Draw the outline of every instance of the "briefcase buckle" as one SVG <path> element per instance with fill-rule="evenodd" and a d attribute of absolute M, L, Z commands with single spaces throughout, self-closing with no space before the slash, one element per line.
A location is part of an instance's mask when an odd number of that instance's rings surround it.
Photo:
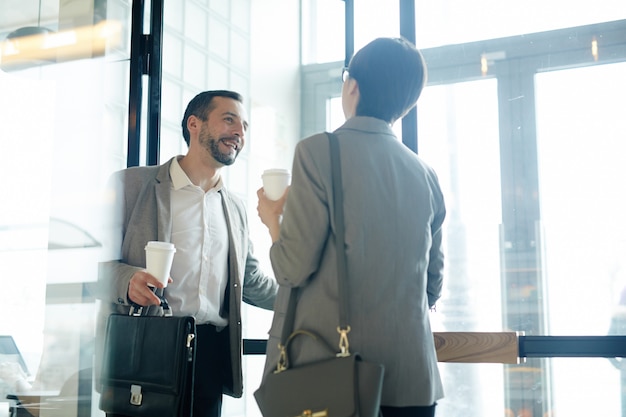
<path fill-rule="evenodd" d="M 138 406 L 140 406 L 142 402 L 142 397 L 141 386 L 139 385 L 131 385 L 131 389 L 130 404 Z"/>

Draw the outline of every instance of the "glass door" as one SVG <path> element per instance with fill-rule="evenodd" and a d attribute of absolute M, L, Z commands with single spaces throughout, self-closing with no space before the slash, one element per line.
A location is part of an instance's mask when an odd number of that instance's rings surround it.
<path fill-rule="evenodd" d="M 626 94 L 626 63 L 619 63 L 542 73 L 536 76 L 537 135 L 541 217 L 544 253 L 545 290 L 549 335 L 587 335 L 626 334 L 626 290 L 626 223 L 623 215 L 626 211 L 626 127 L 623 122 L 626 106 L 623 98 Z M 626 415 L 626 400 L 623 382 L 626 369 L 619 359 L 558 359 L 552 363 L 552 385 L 556 410 L 563 415 Z"/>

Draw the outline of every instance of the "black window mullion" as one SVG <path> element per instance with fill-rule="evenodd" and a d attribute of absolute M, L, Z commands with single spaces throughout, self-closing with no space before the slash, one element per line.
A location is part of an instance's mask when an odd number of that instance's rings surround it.
<path fill-rule="evenodd" d="M 144 0 L 133 0 L 132 7 L 129 106 L 127 167 L 140 165 L 141 147 L 142 110 L 143 92 L 143 77 L 148 76 L 147 118 L 148 122 L 147 131 L 147 165 L 155 165 L 159 163 L 160 141 L 160 123 L 162 72 L 163 7 L 164 0 L 151 0 L 150 21 L 150 34 L 143 34 L 144 25 L 145 5 Z"/>
<path fill-rule="evenodd" d="M 142 77 L 144 73 L 144 55 L 145 44 L 143 32 L 144 8 L 144 0 L 133 0 L 132 5 L 131 30 L 131 42 L 130 65 L 128 121 L 127 160 L 127 167 L 139 166 L 140 158 L 141 130 L 142 102 Z"/>
<path fill-rule="evenodd" d="M 162 51 L 163 29 L 163 14 L 164 0 L 151 0 L 151 12 L 150 27 L 151 27 L 149 52 L 148 83 L 148 125 L 147 148 L 147 165 L 155 165 L 159 164 L 160 145 L 160 125 L 161 103 L 162 69 Z"/>
<path fill-rule="evenodd" d="M 401 36 L 414 44 L 416 43 L 415 6 L 415 0 L 399 0 L 400 34 Z M 417 108 L 415 107 L 406 114 L 402 120 L 402 141 L 409 149 L 418 154 L 418 136 L 417 129 L 418 125 L 417 114 Z"/>

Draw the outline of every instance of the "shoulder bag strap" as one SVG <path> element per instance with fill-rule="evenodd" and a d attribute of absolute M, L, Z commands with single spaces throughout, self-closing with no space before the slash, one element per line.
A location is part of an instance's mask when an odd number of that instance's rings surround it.
<path fill-rule="evenodd" d="M 331 173 L 333 184 L 333 193 L 336 235 L 337 270 L 338 274 L 338 279 L 339 317 L 339 325 L 341 329 L 345 329 L 349 328 L 348 324 L 347 271 L 347 263 L 345 251 L 345 226 L 343 204 L 342 174 L 340 160 L 340 151 L 337 136 L 331 133 L 327 133 L 330 144 L 331 168 Z"/>
<path fill-rule="evenodd" d="M 327 132 L 330 146 L 331 171 L 336 235 L 337 266 L 338 274 L 339 319 L 339 325 L 337 329 L 340 334 L 340 348 L 344 354 L 349 354 L 348 350 L 347 332 L 351 331 L 348 324 L 347 273 L 347 263 L 345 251 L 345 230 L 343 204 L 342 176 L 340 160 L 340 152 L 338 142 L 336 135 Z M 290 292 L 288 308 L 286 314 L 281 336 L 281 345 L 285 345 L 289 336 L 293 331 L 295 316 L 295 311 L 298 295 L 298 288 L 292 288 Z"/>

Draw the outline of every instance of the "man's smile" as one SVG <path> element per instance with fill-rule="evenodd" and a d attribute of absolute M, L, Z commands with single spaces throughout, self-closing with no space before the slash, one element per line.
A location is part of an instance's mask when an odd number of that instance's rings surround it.
<path fill-rule="evenodd" d="M 241 141 L 237 138 L 231 139 L 233 138 L 222 138 L 221 140 L 220 138 L 220 143 L 224 144 L 225 146 L 229 147 L 235 151 L 239 151 L 241 147 L 240 142 Z"/>

